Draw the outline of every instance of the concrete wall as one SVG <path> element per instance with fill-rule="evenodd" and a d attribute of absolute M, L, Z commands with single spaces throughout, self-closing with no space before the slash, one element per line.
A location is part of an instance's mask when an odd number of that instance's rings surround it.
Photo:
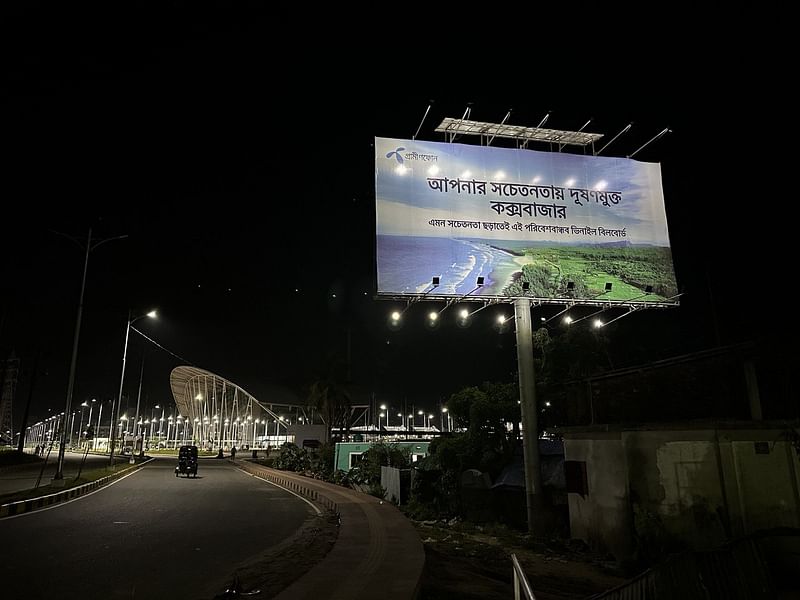
<path fill-rule="evenodd" d="M 631 551 L 631 532 L 627 476 L 627 462 L 620 433 L 605 433 L 583 438 L 565 440 L 565 460 L 587 462 L 588 495 L 584 496 L 573 493 L 568 494 L 568 503 L 572 536 L 606 548 L 615 555 L 628 555 Z"/>
<path fill-rule="evenodd" d="M 783 429 L 702 429 L 567 433 L 565 437 L 565 459 L 587 462 L 588 495 L 569 494 L 570 523 L 573 536 L 605 547 L 620 559 L 632 557 L 637 550 L 633 540 L 640 545 L 674 543 L 696 548 L 715 547 L 727 539 L 767 528 L 781 526 L 800 527 L 800 462 Z"/>

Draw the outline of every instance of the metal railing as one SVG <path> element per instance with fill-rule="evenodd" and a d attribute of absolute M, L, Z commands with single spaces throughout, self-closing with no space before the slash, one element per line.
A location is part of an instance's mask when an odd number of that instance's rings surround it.
<path fill-rule="evenodd" d="M 513 568 L 514 600 L 521 600 L 520 589 L 524 593 L 525 600 L 537 600 L 531 588 L 526 576 L 521 567 L 517 559 L 515 554 L 511 553 Z"/>

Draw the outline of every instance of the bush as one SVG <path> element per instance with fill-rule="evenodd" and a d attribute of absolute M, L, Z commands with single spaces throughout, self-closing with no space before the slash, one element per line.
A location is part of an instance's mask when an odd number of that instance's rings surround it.
<path fill-rule="evenodd" d="M 308 454 L 306 450 L 299 447 L 295 444 L 286 442 L 281 446 L 279 455 L 275 460 L 275 466 L 277 469 L 297 472 L 307 471 L 310 467 L 310 462 Z"/>

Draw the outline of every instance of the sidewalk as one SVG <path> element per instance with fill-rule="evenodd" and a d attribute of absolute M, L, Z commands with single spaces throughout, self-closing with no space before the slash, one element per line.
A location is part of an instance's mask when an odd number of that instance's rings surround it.
<path fill-rule="evenodd" d="M 342 521 L 337 541 L 331 551 L 305 575 L 276 596 L 277 600 L 321 599 L 342 600 L 373 599 L 378 596 L 384 600 L 412 600 L 416 597 L 425 562 L 424 548 L 414 527 L 394 505 L 371 496 L 338 486 L 291 473 L 254 465 L 244 461 L 236 461 L 241 467 L 254 474 L 270 480 L 283 480 L 291 484 L 293 489 L 305 495 L 316 494 L 335 504 Z"/>

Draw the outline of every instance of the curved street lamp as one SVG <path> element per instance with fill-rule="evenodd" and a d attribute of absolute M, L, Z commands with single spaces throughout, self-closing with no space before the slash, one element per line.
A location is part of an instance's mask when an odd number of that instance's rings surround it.
<path fill-rule="evenodd" d="M 65 415 L 70 413 L 74 384 L 82 316 L 85 287 L 90 252 L 105 242 L 127 238 L 125 235 L 102 239 L 92 244 L 92 230 L 90 226 L 88 233 L 85 249 L 85 257 L 80 295 L 74 335 L 65 408 Z M 57 466 L 53 479 L 54 485 L 60 485 L 63 480 L 63 467 L 65 447 L 67 439 L 66 424 L 66 416 L 60 436 Z M 81 246 L 80 242 L 71 236 L 58 232 L 53 232 L 64 236 Z"/>
<path fill-rule="evenodd" d="M 127 321 L 125 340 L 122 363 L 122 369 L 120 381 L 119 391 L 117 399 L 117 414 L 121 405 L 121 401 L 124 379 L 130 328 L 133 324 L 144 317 L 156 318 L 157 314 L 156 310 L 152 310 L 131 320 L 131 312 L 129 309 Z M 112 429 L 111 434 L 109 460 L 109 466 L 114 467 L 114 457 L 115 441 L 114 430 Z M 113 406 L 112 404 L 112 423 L 113 421 Z"/>

